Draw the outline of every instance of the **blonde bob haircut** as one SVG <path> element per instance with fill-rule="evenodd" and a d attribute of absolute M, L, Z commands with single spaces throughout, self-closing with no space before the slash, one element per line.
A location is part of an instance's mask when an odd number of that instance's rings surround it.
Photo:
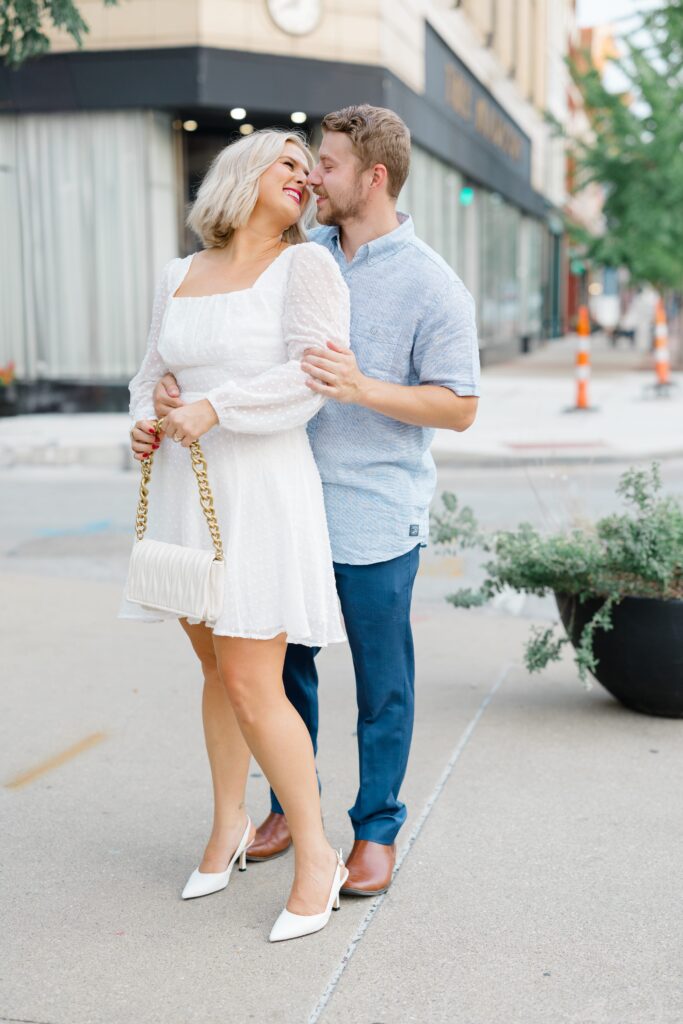
<path fill-rule="evenodd" d="M 201 184 L 187 219 L 187 224 L 198 236 L 206 248 L 225 247 L 236 229 L 246 225 L 257 202 L 260 176 L 282 155 L 286 142 L 293 142 L 301 151 L 308 170 L 312 169 L 314 162 L 304 136 L 300 133 L 274 129 L 258 130 L 228 145 L 215 157 Z M 283 232 L 283 240 L 293 244 L 306 241 L 305 229 L 313 224 L 315 217 L 315 205 L 310 199 L 297 222 Z"/>

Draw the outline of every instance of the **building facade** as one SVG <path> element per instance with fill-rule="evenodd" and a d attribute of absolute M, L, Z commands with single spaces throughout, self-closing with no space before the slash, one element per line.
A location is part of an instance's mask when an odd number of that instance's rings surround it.
<path fill-rule="evenodd" d="M 322 115 L 344 105 L 366 102 L 395 109 L 410 127 L 414 149 L 410 176 L 398 206 L 413 215 L 418 233 L 454 267 L 476 297 L 484 363 L 519 352 L 563 331 L 562 223 L 558 214 L 565 201 L 565 154 L 545 115 L 566 120 L 568 89 L 564 62 L 573 14 L 573 0 L 220 0 L 128 0 L 116 7 L 104 7 L 99 0 L 81 0 L 79 6 L 91 29 L 85 50 L 76 52 L 69 37 L 53 33 L 52 53 L 15 71 L 0 69 L 0 365 L 12 358 L 27 397 L 60 393 L 75 407 L 122 407 L 125 383 L 137 368 L 144 346 L 155 280 L 166 259 L 195 250 L 197 243 L 184 226 L 186 208 L 213 155 L 237 134 L 268 126 L 301 126 L 316 145 Z"/>

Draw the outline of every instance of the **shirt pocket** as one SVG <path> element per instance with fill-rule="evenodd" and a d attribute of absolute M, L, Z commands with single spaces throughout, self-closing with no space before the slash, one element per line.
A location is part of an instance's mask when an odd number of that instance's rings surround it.
<path fill-rule="evenodd" d="M 361 372 L 370 376 L 389 381 L 400 382 L 402 376 L 397 367 L 397 355 L 400 337 L 399 332 L 395 326 L 370 315 L 360 314 L 354 318 L 352 329 L 352 346 Z"/>

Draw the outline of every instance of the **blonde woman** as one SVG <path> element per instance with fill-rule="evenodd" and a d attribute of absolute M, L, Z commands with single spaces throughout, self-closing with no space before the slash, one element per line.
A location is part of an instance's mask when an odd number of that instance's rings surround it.
<path fill-rule="evenodd" d="M 339 611 L 320 479 L 304 426 L 324 401 L 307 387 L 300 361 L 305 348 L 331 340 L 349 346 L 349 293 L 332 256 L 319 245 L 305 242 L 304 225 L 314 216 L 306 179 L 313 162 L 302 137 L 267 129 L 228 145 L 215 159 L 200 188 L 188 222 L 204 243 L 204 250 L 166 265 L 156 296 L 148 346 L 140 371 L 131 381 L 132 449 L 138 460 L 157 449 L 150 489 L 148 537 L 194 547 L 213 547 L 199 503 L 188 447 L 201 437 L 225 552 L 225 596 L 222 612 L 213 626 L 180 618 L 204 675 L 203 722 L 215 796 L 213 829 L 200 864 L 189 879 L 182 896 L 188 899 L 224 889 L 237 860 L 242 868 L 255 830 L 244 808 L 245 786 L 252 753 L 284 806 L 295 844 L 294 881 L 285 907 L 269 935 L 273 942 L 314 932 L 326 925 L 348 872 L 324 835 L 311 739 L 302 720 L 284 694 L 282 674 L 287 642 L 319 647 L 346 639 Z M 155 434 L 153 389 L 167 370 L 176 376 L 185 402 L 164 418 L 160 434 Z M 119 616 L 149 620 L 174 616 L 148 612 L 124 600 Z"/>

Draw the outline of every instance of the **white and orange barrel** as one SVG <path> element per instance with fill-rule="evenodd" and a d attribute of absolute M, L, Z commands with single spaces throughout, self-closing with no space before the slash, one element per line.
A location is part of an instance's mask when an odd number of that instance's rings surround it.
<path fill-rule="evenodd" d="M 655 336 L 654 347 L 655 369 L 657 380 L 657 386 L 667 386 L 670 382 L 670 361 L 668 331 L 664 302 L 661 297 L 657 303 L 655 317 Z"/>
<path fill-rule="evenodd" d="M 588 392 L 588 384 L 590 377 L 590 320 L 587 306 L 583 305 L 579 307 L 577 327 L 576 372 L 577 394 L 575 408 L 580 409 L 589 409 Z"/>

